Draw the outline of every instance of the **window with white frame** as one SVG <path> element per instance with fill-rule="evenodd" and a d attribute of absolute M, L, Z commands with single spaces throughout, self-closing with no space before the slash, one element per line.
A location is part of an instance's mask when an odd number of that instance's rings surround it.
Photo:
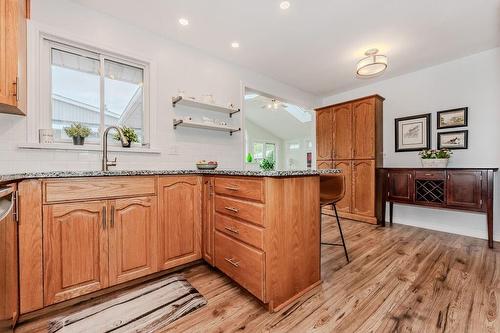
<path fill-rule="evenodd" d="M 264 159 L 264 158 L 271 159 L 275 161 L 276 161 L 277 153 L 277 148 L 275 143 L 263 142 L 254 142 L 253 145 L 253 157 L 256 162 L 258 162 Z"/>
<path fill-rule="evenodd" d="M 149 146 L 149 113 L 147 99 L 148 94 L 146 80 L 148 73 L 148 66 L 112 55 L 85 49 L 75 45 L 70 45 L 44 39 L 44 53 L 41 58 L 48 64 L 46 73 L 42 78 L 41 86 L 48 87 L 42 91 L 48 112 L 51 126 L 54 131 L 54 138 L 56 142 L 69 142 L 70 138 L 65 133 L 64 128 L 68 127 L 73 123 L 80 123 L 87 126 L 92 130 L 92 134 L 87 140 L 91 143 L 99 143 L 105 128 L 112 125 L 129 127 L 134 129 L 138 135 L 139 143 L 143 146 Z"/>

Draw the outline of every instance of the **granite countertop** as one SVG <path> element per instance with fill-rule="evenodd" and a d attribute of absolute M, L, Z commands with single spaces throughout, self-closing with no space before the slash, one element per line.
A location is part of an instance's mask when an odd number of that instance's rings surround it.
<path fill-rule="evenodd" d="M 119 176 L 161 175 L 181 175 L 188 174 L 211 175 L 249 176 L 258 177 L 280 177 L 303 176 L 311 176 L 323 174 L 328 174 L 339 173 L 342 171 L 338 169 L 306 170 L 288 170 L 266 171 L 225 170 L 219 170 L 129 170 L 99 171 L 59 171 L 37 172 L 31 172 L 0 175 L 0 182 L 17 181 L 25 179 L 50 178 L 90 177 Z"/>

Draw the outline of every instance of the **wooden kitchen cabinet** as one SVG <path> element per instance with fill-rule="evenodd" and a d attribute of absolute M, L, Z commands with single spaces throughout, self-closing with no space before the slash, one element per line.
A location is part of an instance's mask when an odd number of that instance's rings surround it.
<path fill-rule="evenodd" d="M 201 195 L 202 190 L 201 181 L 201 177 L 195 176 L 166 176 L 159 178 L 159 207 L 158 250 L 159 270 L 167 269 L 202 258 L 201 247 L 202 219 L 201 208 L 202 204 Z"/>
<path fill-rule="evenodd" d="M 84 202 L 47 205 L 43 207 L 43 247 L 44 287 L 44 306 L 49 305 L 102 289 L 109 285 L 108 272 L 108 239 L 106 231 L 107 226 L 106 207 L 106 201 L 95 201 L 91 202 Z"/>
<path fill-rule="evenodd" d="M 364 160 L 362 161 L 353 161 L 352 168 L 352 213 L 369 217 L 375 216 L 375 162 L 372 160 Z"/>
<path fill-rule="evenodd" d="M 214 192 L 214 177 L 203 177 L 202 208 L 202 235 L 203 233 L 202 242 L 202 253 L 203 259 L 209 263 L 209 264 L 214 265 L 214 238 L 215 222 L 214 215 L 215 209 L 214 205 L 215 201 Z"/>
<path fill-rule="evenodd" d="M 376 183 L 374 167 L 381 167 L 383 163 L 383 96 L 373 95 L 317 109 L 317 121 L 322 123 L 329 121 L 328 117 L 331 112 L 330 132 L 317 122 L 317 138 L 318 146 L 317 169 L 327 168 L 330 164 L 335 168 L 342 169 L 346 182 L 346 190 L 344 199 L 337 203 L 337 207 L 340 217 L 376 224 L 378 220 L 379 211 L 375 209 L 377 200 L 381 197 L 381 190 Z M 330 148 L 332 158 L 326 158 Z"/>
<path fill-rule="evenodd" d="M 317 164 L 317 169 L 321 170 L 322 169 L 332 169 L 333 165 L 333 162 L 331 161 L 318 161 Z"/>
<path fill-rule="evenodd" d="M 352 171 L 352 162 L 348 160 L 346 161 L 335 161 L 333 167 L 341 170 L 345 180 L 345 194 L 343 199 L 336 203 L 338 212 L 342 212 L 349 213 L 351 212 L 352 200 L 352 175 L 351 177 Z"/>
<path fill-rule="evenodd" d="M 317 148 L 317 160 L 333 160 L 332 152 L 333 136 L 332 129 L 333 109 L 329 108 L 317 112 L 316 117 L 316 132 L 317 138 L 316 142 Z"/>
<path fill-rule="evenodd" d="M 0 113 L 6 113 L 22 115 L 26 115 L 26 57 L 27 42 L 26 20 L 28 16 L 29 0 L 2 0 L 0 3 L 0 100 Z"/>
<path fill-rule="evenodd" d="M 352 159 L 352 153 L 353 148 L 352 141 L 352 104 L 345 104 L 334 108 L 333 111 L 333 150 L 332 154 L 334 160 L 345 160 Z"/>
<path fill-rule="evenodd" d="M 375 159 L 375 153 L 375 110 L 374 99 L 366 99 L 352 103 L 353 117 L 353 135 L 352 139 L 353 145 L 353 159 Z"/>
<path fill-rule="evenodd" d="M 140 197 L 138 198 L 130 198 L 118 199 L 108 202 L 106 210 L 110 212 L 108 229 L 109 237 L 109 284 L 114 285 L 147 275 L 157 272 L 157 204 L 156 197 Z"/>

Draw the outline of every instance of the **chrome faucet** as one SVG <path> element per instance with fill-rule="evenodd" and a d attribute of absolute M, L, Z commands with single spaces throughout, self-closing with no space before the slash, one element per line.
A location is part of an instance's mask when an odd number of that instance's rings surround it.
<path fill-rule="evenodd" d="M 117 158 L 115 156 L 114 160 L 110 161 L 109 162 L 107 154 L 108 152 L 108 134 L 111 129 L 115 129 L 118 132 L 122 145 L 126 145 L 128 144 L 128 140 L 127 139 L 120 128 L 116 126 L 110 126 L 105 129 L 103 136 L 102 151 L 102 171 L 108 171 L 110 165 L 111 166 L 116 166 L 117 162 Z"/>

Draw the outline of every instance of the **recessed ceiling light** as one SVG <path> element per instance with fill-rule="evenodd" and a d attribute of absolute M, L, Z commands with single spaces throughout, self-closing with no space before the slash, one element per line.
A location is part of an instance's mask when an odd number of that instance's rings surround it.
<path fill-rule="evenodd" d="M 280 8 L 284 10 L 286 10 L 290 8 L 290 2 L 288 1 L 282 1 L 280 4 Z"/>
<path fill-rule="evenodd" d="M 231 46 L 233 48 L 239 48 L 240 46 L 239 42 L 235 42 L 237 41 L 233 42 L 232 41 Z"/>
<path fill-rule="evenodd" d="M 185 18 L 181 18 L 177 21 L 183 26 L 185 26 L 189 25 L 189 20 Z"/>

